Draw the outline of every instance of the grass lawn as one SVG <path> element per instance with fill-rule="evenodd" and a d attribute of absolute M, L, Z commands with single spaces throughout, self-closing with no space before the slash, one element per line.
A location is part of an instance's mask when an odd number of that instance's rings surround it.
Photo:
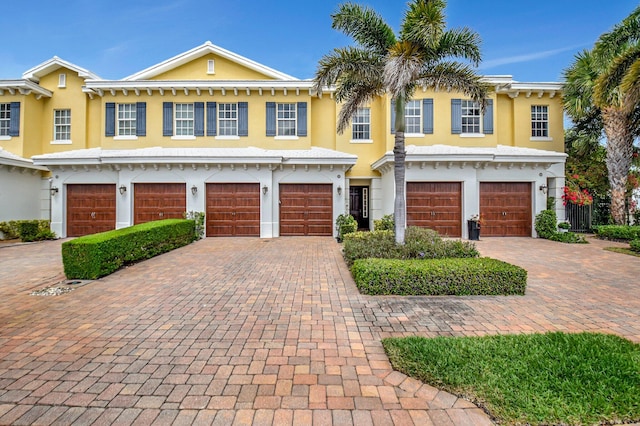
<path fill-rule="evenodd" d="M 633 256 L 640 257 L 640 253 L 632 251 L 631 249 L 622 247 L 605 247 L 604 250 L 625 254 Z"/>
<path fill-rule="evenodd" d="M 445 337 L 431 338 L 413 337 L 384 339 L 383 344 L 394 368 L 410 376 L 436 387 L 466 398 L 483 407 L 502 424 L 570 424 L 574 425 L 640 421 L 640 345 L 616 336 L 592 333 L 569 334 L 557 332 L 544 334 L 491 336 L 479 337 Z"/>

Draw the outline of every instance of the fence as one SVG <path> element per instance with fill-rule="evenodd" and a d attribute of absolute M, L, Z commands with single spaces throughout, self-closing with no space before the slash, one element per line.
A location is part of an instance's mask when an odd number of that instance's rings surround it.
<path fill-rule="evenodd" d="M 571 226 L 570 230 L 573 232 L 590 232 L 592 227 L 592 205 L 580 206 L 575 204 L 567 203 L 565 210 L 566 219 L 570 222 Z"/>

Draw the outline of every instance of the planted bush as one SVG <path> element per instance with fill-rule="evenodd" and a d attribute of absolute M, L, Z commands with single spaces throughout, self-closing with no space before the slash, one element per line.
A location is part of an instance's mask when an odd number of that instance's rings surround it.
<path fill-rule="evenodd" d="M 475 257 L 480 256 L 473 242 L 454 240 L 443 240 L 436 231 L 424 228 L 414 227 L 407 227 L 405 234 L 405 245 L 396 245 L 393 231 L 388 230 L 365 232 L 357 232 L 345 235 L 343 250 L 346 262 L 350 266 L 358 259 L 375 258 L 398 259 L 427 259 L 452 257 L 457 258 Z"/>
<path fill-rule="evenodd" d="M 373 295 L 524 295 L 526 287 L 527 271 L 521 268 L 495 259 L 485 258 L 468 258 L 464 259 L 437 259 L 415 260 L 379 259 L 360 259 L 355 261 L 351 270 L 356 284 L 361 293 Z"/>
<path fill-rule="evenodd" d="M 630 240 L 630 248 L 632 251 L 640 253 L 640 239 Z"/>
<path fill-rule="evenodd" d="M 378 219 L 374 220 L 374 230 L 378 231 L 385 230 L 389 230 L 394 231 L 395 229 L 394 214 L 384 215 L 381 219 Z"/>
<path fill-rule="evenodd" d="M 147 259 L 193 242 L 196 237 L 194 220 L 169 219 L 158 221 L 150 222 L 122 229 L 89 235 L 62 243 L 62 255 L 65 275 L 70 279 L 96 279 L 110 274 L 124 266 L 142 260 Z"/>
<path fill-rule="evenodd" d="M 601 225 L 593 228 L 594 231 L 597 236 L 602 239 L 615 240 L 620 240 L 629 241 L 631 240 L 640 239 L 640 226 L 612 225 Z"/>
<path fill-rule="evenodd" d="M 352 215 L 348 214 L 340 214 L 336 221 L 336 226 L 338 234 L 338 241 L 342 241 L 345 235 L 350 233 L 357 232 L 358 224 L 356 220 Z"/>
<path fill-rule="evenodd" d="M 537 235 L 541 238 L 548 239 L 556 233 L 557 223 L 557 216 L 555 210 L 547 209 L 549 210 L 544 210 L 537 215 L 535 219 L 535 228 Z"/>

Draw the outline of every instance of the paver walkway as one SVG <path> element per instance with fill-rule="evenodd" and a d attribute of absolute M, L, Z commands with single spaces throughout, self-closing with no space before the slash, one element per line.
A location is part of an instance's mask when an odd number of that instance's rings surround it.
<path fill-rule="evenodd" d="M 472 425 L 491 424 L 487 416 L 469 403 L 392 371 L 379 338 L 406 334 L 457 335 L 554 330 L 596 330 L 612 332 L 640 342 L 639 258 L 601 251 L 601 242 L 580 247 L 529 239 L 486 239 L 477 244 L 482 253 L 526 267 L 529 271 L 529 287 L 525 297 L 406 298 L 394 297 L 376 298 L 359 295 L 341 258 L 339 246 L 330 238 L 281 238 L 272 240 L 223 238 L 207 239 L 125 269 L 60 296 L 29 296 L 30 291 L 61 281 L 60 241 L 0 248 L 0 424 L 371 424 Z"/>

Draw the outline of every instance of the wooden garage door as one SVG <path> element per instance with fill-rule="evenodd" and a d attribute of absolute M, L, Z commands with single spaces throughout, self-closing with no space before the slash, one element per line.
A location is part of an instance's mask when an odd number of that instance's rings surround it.
<path fill-rule="evenodd" d="M 67 237 L 75 237 L 107 231 L 115 229 L 116 217 L 116 184 L 70 184 L 66 186 L 67 192 Z"/>
<path fill-rule="evenodd" d="M 407 226 L 415 226 L 428 228 L 436 230 L 440 235 L 452 237 L 461 237 L 462 222 L 461 211 L 461 182 L 408 182 L 406 194 L 407 204 Z"/>
<path fill-rule="evenodd" d="M 207 193 L 206 206 L 207 219 L 206 230 L 206 236 L 260 236 L 260 188 L 259 183 L 207 183 L 206 188 Z"/>
<path fill-rule="evenodd" d="M 332 205 L 333 201 L 332 184 L 280 184 L 280 236 L 289 236 L 303 235 L 308 236 L 333 236 L 333 220 Z"/>
<path fill-rule="evenodd" d="M 174 218 L 182 218 L 186 210 L 186 187 L 184 183 L 134 183 L 134 224 L 144 223 L 150 221 Z"/>
<path fill-rule="evenodd" d="M 480 236 L 532 236 L 532 223 L 531 184 L 527 182 L 510 183 L 484 182 L 480 184 L 480 210 L 482 221 Z"/>

